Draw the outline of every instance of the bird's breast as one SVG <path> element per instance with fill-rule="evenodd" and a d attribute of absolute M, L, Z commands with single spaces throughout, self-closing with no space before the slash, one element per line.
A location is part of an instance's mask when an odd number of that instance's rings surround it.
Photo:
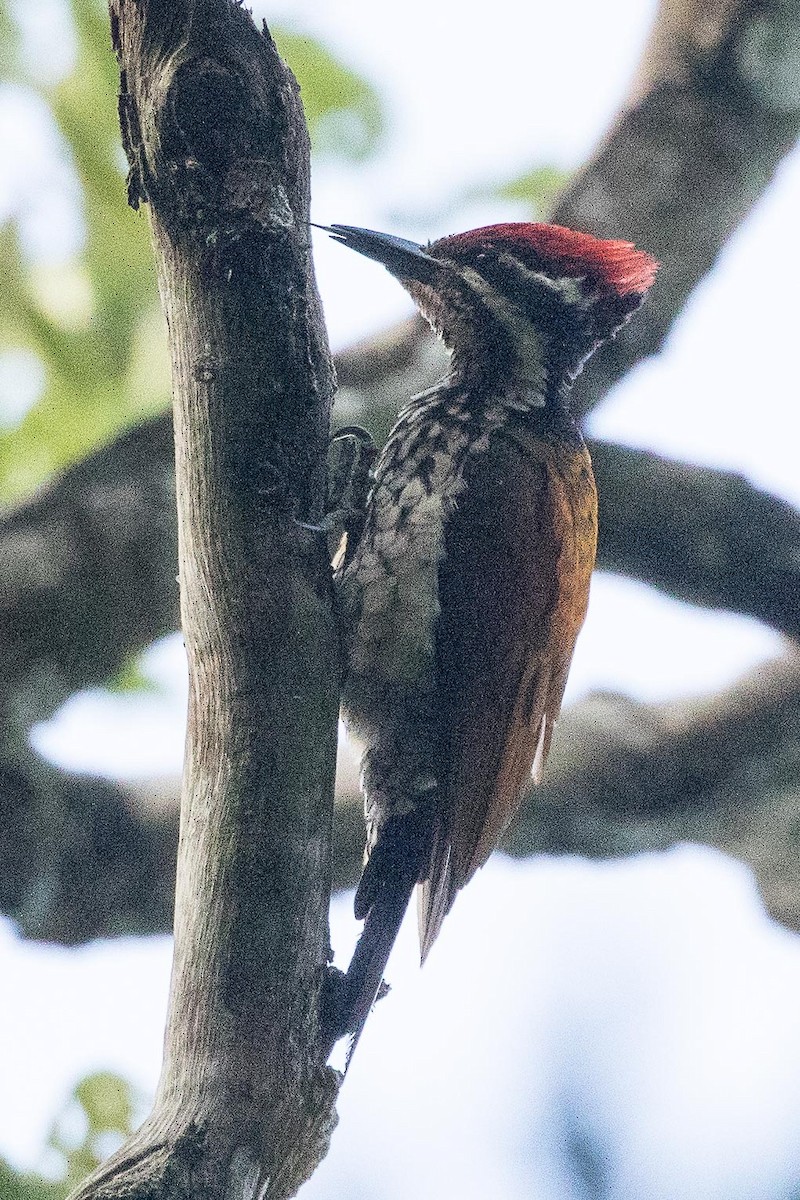
<path fill-rule="evenodd" d="M 471 447 L 469 433 L 461 423 L 443 422 L 434 416 L 426 420 L 407 422 L 390 438 L 377 465 L 365 525 L 357 548 L 339 580 L 339 603 L 347 634 L 350 677 L 365 677 L 401 686 L 412 684 L 431 672 L 435 650 L 435 627 L 439 611 L 438 568 L 444 552 L 444 527 L 463 487 L 463 460 Z"/>

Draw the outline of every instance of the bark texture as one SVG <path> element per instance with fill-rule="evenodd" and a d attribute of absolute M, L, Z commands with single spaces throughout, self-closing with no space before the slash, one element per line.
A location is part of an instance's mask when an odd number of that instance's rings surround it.
<path fill-rule="evenodd" d="M 245 10 L 228 0 L 111 0 L 112 35 L 121 67 L 121 122 L 130 165 L 129 200 L 148 203 L 173 359 L 181 614 L 190 672 L 190 697 L 175 907 L 175 953 L 163 1068 L 153 1112 L 143 1127 L 74 1194 L 82 1200 L 203 1198 L 270 1200 L 292 1195 L 324 1154 L 334 1120 L 336 1077 L 319 1059 L 319 995 L 328 952 L 329 844 L 337 707 L 338 656 L 324 539 L 307 526 L 321 516 L 332 374 L 308 252 L 308 142 L 296 85 L 265 30 L 259 34 Z"/>

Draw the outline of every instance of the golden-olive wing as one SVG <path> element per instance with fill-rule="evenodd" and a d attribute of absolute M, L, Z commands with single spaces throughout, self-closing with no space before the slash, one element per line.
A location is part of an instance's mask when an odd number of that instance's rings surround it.
<path fill-rule="evenodd" d="M 439 581 L 441 611 L 437 631 L 437 659 L 447 770 L 444 778 L 428 876 L 418 890 L 418 911 L 422 952 L 424 959 L 457 892 L 490 855 L 516 811 L 530 773 L 539 782 L 562 697 L 577 635 L 584 620 L 596 545 L 596 495 L 588 452 L 579 440 L 552 441 L 524 431 L 495 433 L 487 451 L 471 460 L 466 473 L 466 485 L 448 522 Z"/>

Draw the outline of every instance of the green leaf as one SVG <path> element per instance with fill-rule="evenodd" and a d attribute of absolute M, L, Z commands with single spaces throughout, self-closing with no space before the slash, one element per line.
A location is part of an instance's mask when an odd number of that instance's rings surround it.
<path fill-rule="evenodd" d="M 75 1088 L 74 1097 L 82 1108 L 87 1118 L 90 1137 L 99 1133 L 116 1132 L 125 1137 L 131 1133 L 134 1108 L 133 1094 L 130 1084 L 118 1076 L 110 1072 L 97 1072 L 83 1079 Z"/>
<path fill-rule="evenodd" d="M 163 689 L 155 681 L 143 672 L 142 665 L 142 655 L 136 654 L 128 657 L 116 675 L 109 679 L 105 685 L 106 689 L 112 693 L 125 695 L 148 694 L 152 695 L 163 694 Z"/>
<path fill-rule="evenodd" d="M 570 177 L 570 173 L 549 165 L 545 165 L 531 169 L 514 179 L 496 186 L 492 190 L 497 196 L 507 199 L 520 201 L 529 205 L 539 217 L 545 217 L 552 207 L 559 192 L 564 188 Z"/>
<path fill-rule="evenodd" d="M 64 1109 L 54 1122 L 47 1145 L 64 1160 L 66 1180 L 72 1186 L 82 1179 L 102 1161 L 109 1151 L 109 1139 L 120 1142 L 132 1132 L 137 1099 L 131 1085 L 111 1072 L 97 1072 L 79 1082 Z M 75 1128 L 81 1130 L 76 1137 Z"/>
<path fill-rule="evenodd" d="M 448 207 L 453 210 L 476 204 L 484 205 L 500 200 L 523 205 L 527 219 L 543 220 L 547 218 L 557 196 L 569 180 L 571 174 L 549 165 L 532 168 L 514 179 L 498 182 L 485 182 L 462 189 L 454 195 Z"/>
<path fill-rule="evenodd" d="M 16 1173 L 4 1160 L 0 1159 L 0 1196 L 5 1200 L 64 1200 L 70 1186 L 65 1182 L 52 1182 L 37 1175 Z"/>
<path fill-rule="evenodd" d="M 97 1072 L 80 1081 L 53 1126 L 46 1147 L 63 1161 L 63 1177 L 56 1182 L 32 1173 L 16 1173 L 5 1160 L 0 1159 L 0 1197 L 4 1200 L 61 1200 L 108 1154 L 108 1137 L 113 1134 L 119 1141 L 131 1134 L 138 1098 L 129 1083 L 110 1072 Z"/>

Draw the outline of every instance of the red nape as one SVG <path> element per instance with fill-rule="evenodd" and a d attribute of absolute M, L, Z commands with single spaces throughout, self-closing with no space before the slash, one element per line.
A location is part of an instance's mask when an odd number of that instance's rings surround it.
<path fill-rule="evenodd" d="M 517 252 L 527 246 L 540 258 L 568 275 L 592 275 L 619 295 L 646 292 L 653 283 L 659 263 L 648 254 L 626 241 L 601 239 L 589 234 L 553 224 L 515 222 L 488 226 L 442 239 L 434 244 L 438 248 L 476 248 L 482 244 L 495 249 L 507 248 Z"/>

